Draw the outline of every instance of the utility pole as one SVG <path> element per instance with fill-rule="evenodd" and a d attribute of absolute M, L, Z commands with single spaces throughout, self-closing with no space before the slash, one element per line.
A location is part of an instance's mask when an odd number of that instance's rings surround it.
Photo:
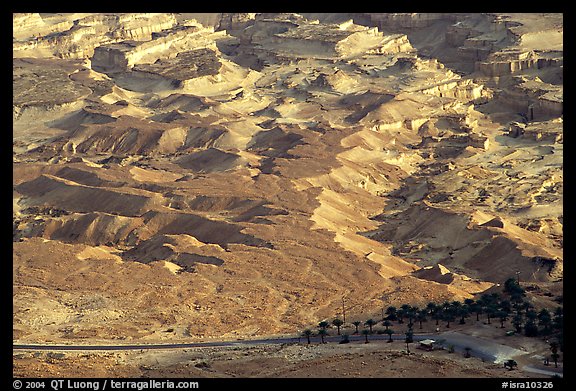
<path fill-rule="evenodd" d="M 342 306 L 343 320 L 344 324 L 346 321 L 345 306 L 344 295 L 342 298 Z"/>

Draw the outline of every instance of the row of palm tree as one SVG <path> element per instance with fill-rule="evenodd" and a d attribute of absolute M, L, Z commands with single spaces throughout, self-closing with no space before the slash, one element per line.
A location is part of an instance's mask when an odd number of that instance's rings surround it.
<path fill-rule="evenodd" d="M 525 292 L 515 279 L 511 278 L 504 283 L 504 289 L 502 294 L 498 293 L 483 294 L 478 300 L 468 299 L 462 301 L 445 301 L 441 303 L 430 302 L 422 308 L 403 303 L 400 307 L 390 306 L 383 312 L 383 318 L 379 321 L 371 318 L 363 322 L 356 320 L 350 323 L 356 328 L 353 334 L 361 334 L 365 336 L 365 341 L 368 342 L 368 335 L 374 333 L 374 327 L 381 322 L 385 329 L 377 332 L 388 334 L 390 343 L 395 332 L 391 327 L 396 321 L 399 325 L 406 324 L 408 333 L 412 333 L 416 321 L 422 330 L 424 322 L 433 321 L 438 328 L 441 321 L 448 329 L 455 321 L 459 324 L 466 324 L 466 320 L 472 316 L 479 322 L 482 316 L 489 325 L 494 321 L 499 322 L 501 328 L 505 328 L 505 322 L 509 321 L 518 333 L 524 332 L 525 336 L 552 335 L 557 337 L 559 347 L 563 352 L 563 307 L 558 307 L 552 312 L 544 307 L 538 312 L 531 303 L 525 299 Z M 331 322 L 323 321 L 318 324 L 318 334 L 324 344 L 324 339 L 328 334 L 328 329 L 331 325 L 337 328 L 337 334 L 341 336 L 341 329 L 345 324 L 341 319 L 335 318 Z M 308 328 L 303 334 L 310 341 L 310 336 L 315 334 Z M 358 330 L 361 325 L 366 327 L 362 330 Z"/>
<path fill-rule="evenodd" d="M 307 337 L 307 343 L 310 344 L 311 340 L 310 338 L 316 335 L 321 338 L 321 343 L 325 343 L 325 337 L 329 334 L 327 329 L 330 325 L 327 321 L 323 321 L 318 324 L 318 328 L 316 334 L 310 329 L 306 329 L 302 332 L 301 337 Z M 364 329 L 359 332 L 358 327 L 363 322 L 357 321 L 352 322 L 356 327 L 356 332 L 353 334 L 362 334 L 365 338 L 365 343 L 368 343 L 368 336 L 373 333 L 372 326 L 378 323 L 372 319 L 370 319 L 363 324 L 369 327 L 369 329 Z M 396 332 L 392 329 L 387 326 L 383 333 L 389 336 L 388 342 L 393 342 L 392 335 Z M 338 328 L 337 334 L 341 336 L 340 329 L 344 322 L 337 318 L 331 323 Z M 348 334 L 343 334 L 343 340 L 348 340 Z M 413 335 L 413 331 L 409 328 L 409 332 Z"/>

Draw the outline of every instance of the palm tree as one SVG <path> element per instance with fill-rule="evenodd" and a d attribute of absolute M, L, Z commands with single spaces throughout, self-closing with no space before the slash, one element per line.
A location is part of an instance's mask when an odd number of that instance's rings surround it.
<path fill-rule="evenodd" d="M 476 321 L 480 321 L 480 316 L 483 312 L 483 308 L 481 300 L 476 302 L 470 305 L 470 310 L 476 314 Z"/>
<path fill-rule="evenodd" d="M 525 335 L 530 337 L 534 337 L 538 335 L 539 333 L 538 326 L 537 328 L 536 321 L 537 317 L 538 319 L 538 315 L 535 310 L 529 309 L 527 309 L 525 313 L 526 320 L 524 326 Z"/>
<path fill-rule="evenodd" d="M 469 306 L 474 304 L 475 303 L 474 299 L 471 299 L 469 298 L 464 300 L 464 304 L 468 305 Z"/>
<path fill-rule="evenodd" d="M 325 330 L 329 325 L 330 324 L 326 321 L 321 321 L 320 323 L 319 321 L 318 327 Z"/>
<path fill-rule="evenodd" d="M 500 301 L 501 299 L 501 295 L 499 293 L 495 292 L 490 294 L 487 296 L 491 298 L 490 299 L 492 303 L 496 303 Z"/>
<path fill-rule="evenodd" d="M 422 329 L 422 323 L 427 321 L 426 314 L 427 316 L 427 310 L 425 309 L 423 309 L 417 312 L 416 318 L 419 323 L 419 328 Z"/>
<path fill-rule="evenodd" d="M 389 327 L 390 326 L 393 324 L 388 320 L 384 320 L 382 323 L 383 327 L 384 325 L 387 331 Z"/>
<path fill-rule="evenodd" d="M 527 319 L 524 325 L 524 335 L 528 337 L 533 337 L 538 336 L 538 328 L 535 323 L 533 319 Z"/>
<path fill-rule="evenodd" d="M 509 314 L 512 312 L 512 305 L 510 301 L 506 300 L 502 300 L 499 304 L 499 309 Z"/>
<path fill-rule="evenodd" d="M 496 317 L 498 317 L 501 323 L 501 328 L 505 328 L 504 323 L 508 318 L 508 313 L 502 310 L 497 310 L 495 314 Z"/>
<path fill-rule="evenodd" d="M 435 325 L 437 326 L 439 325 L 439 321 L 442 320 L 443 316 L 443 309 L 440 307 L 436 307 L 436 308 L 431 314 L 432 320 L 433 318 L 436 322 Z"/>
<path fill-rule="evenodd" d="M 513 318 L 512 321 L 512 323 L 516 329 L 516 332 L 520 333 L 521 331 L 521 327 L 523 320 L 523 319 L 522 315 L 517 313 Z"/>
<path fill-rule="evenodd" d="M 426 309 L 428 313 L 428 314 L 432 315 L 436 310 L 437 312 L 438 307 L 434 302 L 430 302 L 426 305 Z"/>
<path fill-rule="evenodd" d="M 485 311 L 487 318 L 487 323 L 490 324 L 491 324 L 491 317 L 493 317 L 496 313 L 497 309 L 494 304 L 488 304 L 485 309 Z"/>
<path fill-rule="evenodd" d="M 337 334 L 340 335 L 340 328 L 343 324 L 344 323 L 341 319 L 337 318 L 335 318 L 332 322 L 333 325 L 337 327 Z"/>
<path fill-rule="evenodd" d="M 492 307 L 492 308 L 496 307 L 498 301 L 499 295 L 497 294 L 484 294 L 480 296 L 482 297 L 477 301 L 482 307 L 482 311 L 486 313 L 488 308 Z M 490 324 L 490 321 L 487 322 Z"/>
<path fill-rule="evenodd" d="M 476 303 L 484 307 L 489 303 L 490 299 L 487 294 L 482 294 L 480 298 L 476 300 Z"/>
<path fill-rule="evenodd" d="M 512 308 L 517 312 L 515 313 L 520 315 L 522 314 L 523 306 L 523 302 L 517 302 L 513 301 Z"/>
<path fill-rule="evenodd" d="M 466 304 L 456 308 L 456 314 L 461 317 L 460 318 L 459 324 L 465 324 L 465 318 L 469 316 L 469 306 Z"/>
<path fill-rule="evenodd" d="M 402 304 L 397 312 L 398 314 L 399 312 L 400 322 L 398 323 L 404 323 L 404 317 L 408 317 L 408 323 L 412 323 L 412 316 L 413 318 L 412 311 L 412 307 L 408 304 Z"/>
<path fill-rule="evenodd" d="M 308 329 L 305 329 L 302 334 L 303 337 L 304 335 L 307 339 L 307 344 L 310 344 L 310 338 L 313 334 L 312 330 Z"/>
<path fill-rule="evenodd" d="M 409 346 L 410 345 L 408 344 L 413 342 L 413 332 L 410 330 L 408 330 L 405 334 L 406 336 L 405 341 L 408 355 L 409 354 L 410 354 Z"/>
<path fill-rule="evenodd" d="M 359 332 L 358 328 L 361 323 L 360 321 L 355 321 L 351 323 L 355 326 L 355 330 L 354 334 L 358 334 Z"/>
<path fill-rule="evenodd" d="M 558 351 L 559 344 L 556 342 L 554 341 L 550 343 L 550 349 L 552 353 L 551 357 L 553 360 L 555 364 L 555 368 L 558 368 L 558 360 L 559 356 Z"/>
<path fill-rule="evenodd" d="M 562 332 L 563 330 L 563 308 L 561 307 L 557 307 L 554 312 L 554 316 L 552 326 L 553 324 L 553 328 Z"/>
<path fill-rule="evenodd" d="M 442 314 L 442 320 L 446 321 L 447 323 L 446 327 L 449 328 L 450 328 L 450 323 L 454 321 L 455 319 L 455 313 L 453 308 L 449 307 L 445 309 Z"/>
<path fill-rule="evenodd" d="M 533 309 L 534 307 L 530 302 L 526 301 L 524 301 L 522 305 L 523 308 L 525 312 L 527 312 Z"/>
<path fill-rule="evenodd" d="M 418 311 L 418 307 L 407 305 L 406 304 L 401 306 L 401 309 L 403 309 L 405 314 L 409 319 L 409 324 L 411 324 L 413 323 L 413 319 L 415 318 Z"/>
<path fill-rule="evenodd" d="M 527 319 L 534 321 L 538 318 L 538 316 L 537 312 L 532 309 L 527 309 L 525 315 Z"/>
<path fill-rule="evenodd" d="M 524 301 L 525 293 L 523 292 L 521 293 L 512 293 L 510 296 L 510 300 L 515 306 L 517 305 L 521 305 Z"/>
<path fill-rule="evenodd" d="M 369 343 L 368 338 L 369 333 L 370 335 L 370 331 L 366 329 L 363 329 L 362 331 L 362 335 L 366 336 L 365 337 L 365 343 Z"/>
<path fill-rule="evenodd" d="M 323 344 L 325 343 L 324 338 L 328 333 L 326 329 L 322 328 L 321 327 L 318 331 L 318 334 L 321 338 L 321 343 Z"/>
<path fill-rule="evenodd" d="M 473 299 L 465 299 L 464 302 L 465 306 L 467 309 L 469 313 L 476 312 L 479 306 L 478 305 Z M 477 313 L 477 322 L 479 319 L 479 317 Z"/>
<path fill-rule="evenodd" d="M 393 321 L 397 319 L 397 315 L 396 314 L 397 310 L 396 307 L 392 306 L 389 306 L 386 311 L 385 313 L 388 315 L 387 318 L 388 320 Z"/>
<path fill-rule="evenodd" d="M 554 310 L 554 315 L 557 316 L 563 316 L 563 308 L 559 306 Z"/>
<path fill-rule="evenodd" d="M 552 324 L 552 318 L 549 311 L 547 309 L 543 308 L 538 314 L 538 322 L 539 326 L 543 327 L 543 333 L 548 334 L 553 330 L 551 330 Z"/>
<path fill-rule="evenodd" d="M 504 292 L 508 294 L 512 297 L 513 296 L 518 296 L 520 297 L 525 296 L 525 290 L 518 284 L 517 280 L 513 278 L 510 278 L 505 281 L 504 286 Z"/>
<path fill-rule="evenodd" d="M 363 324 L 369 327 L 369 330 L 370 334 L 373 332 L 372 329 L 373 326 L 377 324 L 377 322 L 376 321 L 372 319 L 369 319 Z"/>
<path fill-rule="evenodd" d="M 410 344 L 411 343 L 413 342 L 413 334 L 414 334 L 412 330 L 410 329 L 408 329 L 405 334 L 406 338 Z"/>
<path fill-rule="evenodd" d="M 388 329 L 388 327 L 385 331 L 386 335 L 387 333 L 389 337 L 389 340 L 387 342 L 391 343 L 393 342 L 392 337 L 392 336 L 394 333 L 395 332 L 391 329 Z"/>

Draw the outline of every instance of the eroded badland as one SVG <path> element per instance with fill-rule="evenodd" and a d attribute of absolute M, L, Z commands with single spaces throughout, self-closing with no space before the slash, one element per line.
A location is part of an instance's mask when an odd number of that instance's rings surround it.
<path fill-rule="evenodd" d="M 379 314 L 383 306 L 461 300 L 492 290 L 517 273 L 535 306 L 557 305 L 562 296 L 563 246 L 563 16 L 559 14 L 13 14 L 13 334 L 17 343 L 134 343 L 242 338 L 294 332 L 342 314 L 343 297 L 348 318 Z"/>

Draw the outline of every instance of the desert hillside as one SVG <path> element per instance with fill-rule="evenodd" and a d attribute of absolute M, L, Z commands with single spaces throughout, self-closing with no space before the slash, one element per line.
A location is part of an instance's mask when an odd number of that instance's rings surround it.
<path fill-rule="evenodd" d="M 535 305 L 561 302 L 563 271 L 563 18 L 559 14 L 70 14 L 13 14 L 13 340 L 24 343 L 103 341 L 118 340 L 149 342 L 249 337 L 294 332 L 342 314 L 343 303 L 348 317 L 378 315 L 383 307 L 405 303 L 422 306 L 431 301 L 462 300 L 498 288 L 506 279 L 518 276 Z"/>

